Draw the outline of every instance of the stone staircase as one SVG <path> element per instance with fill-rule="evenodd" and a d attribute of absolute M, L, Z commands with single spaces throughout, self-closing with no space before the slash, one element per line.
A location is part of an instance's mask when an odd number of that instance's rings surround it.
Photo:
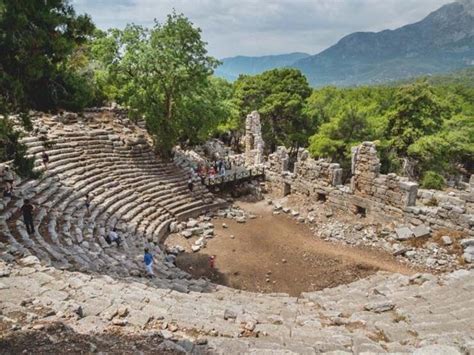
<path fill-rule="evenodd" d="M 110 114 L 106 116 L 91 113 L 87 120 L 65 124 L 50 116 L 36 117 L 33 122 L 37 131 L 44 133 L 24 138 L 29 154 L 35 157 L 35 169 L 43 174 L 38 180 L 17 181 L 13 199 L 4 199 L 0 205 L 0 257 L 8 261 L 20 256 L 35 255 L 46 264 L 62 269 L 101 273 L 123 277 L 138 277 L 143 275 L 142 255 L 144 246 L 156 249 L 158 278 L 152 282 L 157 286 L 185 291 L 190 287 L 196 290 L 205 289 L 209 286 L 205 280 L 191 280 L 188 274 L 164 261 L 164 255 L 156 247 L 167 233 L 170 222 L 198 215 L 222 206 L 223 201 L 215 199 L 204 186 L 197 183 L 192 195 L 187 188 L 188 173 L 172 164 L 158 160 L 146 139 L 146 132 L 131 124 L 125 125 Z M 24 198 L 29 198 L 36 207 L 34 219 L 36 234 L 29 236 L 24 226 L 20 210 Z M 118 229 L 124 244 L 119 248 L 107 244 L 104 238 L 114 226 Z M 50 159 L 47 171 L 40 160 L 46 138 L 53 146 L 46 150 Z M 85 204 L 87 193 L 93 201 L 88 212 Z M 128 132 L 125 136 L 122 131 Z"/>
<path fill-rule="evenodd" d="M 125 334 L 157 334 L 174 342 L 177 350 L 184 340 L 196 344 L 207 344 L 210 353 L 227 354 L 307 354 L 327 353 L 336 354 L 355 353 L 474 354 L 474 271 L 461 270 L 440 276 L 420 274 L 409 277 L 396 274 L 380 273 L 347 285 L 304 294 L 297 298 L 282 294 L 256 294 L 219 286 L 211 293 L 180 293 L 133 281 L 125 282 L 102 275 L 93 276 L 41 266 L 33 257 L 21 260 L 22 267 L 0 263 L 0 284 L 1 314 L 12 323 L 23 313 L 34 313 L 39 309 L 50 309 L 41 316 L 30 316 L 34 321 L 26 326 L 35 329 L 42 323 L 60 319 L 81 333 L 92 334 L 118 329 Z M 199 353 L 190 348 L 186 353 Z"/>

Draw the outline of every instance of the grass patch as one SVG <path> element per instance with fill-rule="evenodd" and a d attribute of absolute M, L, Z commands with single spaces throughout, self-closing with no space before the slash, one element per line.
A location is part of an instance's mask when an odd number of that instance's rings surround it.
<path fill-rule="evenodd" d="M 390 342 L 390 339 L 382 329 L 378 329 L 374 332 L 369 334 L 368 337 L 370 339 L 375 342 L 381 343 L 380 342 L 382 341 L 387 343 Z"/>
<path fill-rule="evenodd" d="M 460 243 L 462 239 L 466 238 L 466 233 L 464 232 L 457 231 L 446 229 L 440 229 L 433 234 L 432 240 L 439 245 L 448 250 L 449 253 L 455 255 L 463 255 L 463 249 Z M 452 245 L 444 245 L 442 240 L 442 236 L 449 236 L 452 242 Z"/>
<path fill-rule="evenodd" d="M 408 323 L 408 318 L 404 315 L 398 312 L 394 311 L 392 314 L 394 323 L 398 323 L 403 322 Z"/>
<path fill-rule="evenodd" d="M 431 236 L 429 235 L 427 236 L 415 238 L 410 238 L 412 239 L 407 240 L 407 244 L 412 247 L 417 248 L 422 248 L 427 242 L 431 240 Z"/>

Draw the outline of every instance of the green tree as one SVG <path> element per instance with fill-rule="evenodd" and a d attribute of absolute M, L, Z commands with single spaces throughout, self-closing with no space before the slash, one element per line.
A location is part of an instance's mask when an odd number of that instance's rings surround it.
<path fill-rule="evenodd" d="M 32 128 L 26 113 L 30 109 L 53 110 L 59 107 L 69 109 L 80 109 L 91 101 L 92 87 L 85 76 L 74 70 L 74 53 L 87 39 L 94 27 L 88 16 L 76 16 L 73 8 L 67 1 L 61 0 L 33 1 L 23 0 L 0 0 L 0 147 L 0 161 L 13 161 L 14 168 L 19 175 L 25 177 L 34 177 L 33 166 L 33 159 L 27 157 L 26 146 L 19 142 L 20 135 L 8 118 L 9 113 L 21 113 L 20 117 L 26 131 Z"/>
<path fill-rule="evenodd" d="M 463 174 L 470 175 L 474 169 L 474 116 L 457 115 L 444 122 L 441 130 L 435 134 L 422 137 L 408 148 L 408 155 L 417 161 L 417 175 L 422 175 L 424 171 L 430 170 L 442 174 Z"/>
<path fill-rule="evenodd" d="M 366 114 L 363 109 L 352 104 L 341 109 L 339 113 L 328 122 L 322 124 L 318 132 L 310 138 L 310 143 L 309 150 L 312 156 L 328 158 L 333 161 L 338 162 L 345 168 L 349 167 L 351 156 L 351 147 L 359 144 L 365 140 L 370 140 L 372 137 L 371 131 Z"/>
<path fill-rule="evenodd" d="M 214 129 L 223 114 L 216 86 L 209 78 L 218 64 L 217 60 L 207 55 L 206 44 L 201 38 L 201 31 L 192 24 L 184 15 L 172 13 L 163 24 L 156 22 L 153 28 L 149 30 L 135 25 L 128 25 L 124 31 L 110 30 L 108 35 L 99 37 L 99 42 L 94 45 L 92 50 L 102 63 L 102 68 L 106 68 L 110 76 L 103 81 L 106 86 L 112 81 L 119 90 L 110 90 L 120 103 L 127 105 L 138 115 L 145 117 L 148 130 L 153 136 L 156 149 L 164 156 L 169 155 L 173 146 L 179 142 L 196 141 L 205 137 Z"/>
<path fill-rule="evenodd" d="M 389 142 L 390 149 L 393 149 L 399 157 L 408 163 L 408 153 L 409 147 L 422 137 L 427 135 L 431 135 L 439 131 L 442 126 L 444 120 L 450 116 L 450 108 L 441 98 L 436 95 L 433 89 L 425 82 L 417 82 L 417 83 L 399 88 L 396 94 L 394 103 L 392 108 L 387 114 L 387 123 L 385 135 Z M 405 163 L 407 175 L 411 175 L 411 168 Z"/>
<path fill-rule="evenodd" d="M 94 27 L 88 16 L 84 15 L 77 16 L 72 6 L 64 0 L 31 1 L 27 0 L 0 0 L 0 66 L 0 93 L 3 102 L 15 110 L 24 107 L 45 110 L 53 109 L 64 104 L 74 96 L 78 88 L 77 83 L 66 66 L 68 58 L 78 46 L 84 43 L 92 32 Z"/>
<path fill-rule="evenodd" d="M 311 132 L 311 124 L 303 111 L 305 100 L 311 95 L 311 90 L 305 77 L 298 70 L 285 68 L 271 70 L 255 76 L 241 76 L 235 83 L 234 99 L 239 111 L 242 126 L 246 115 L 255 110 L 261 113 L 263 137 L 270 150 L 274 151 L 278 145 L 284 145 L 289 147 L 296 148 L 305 144 Z"/>

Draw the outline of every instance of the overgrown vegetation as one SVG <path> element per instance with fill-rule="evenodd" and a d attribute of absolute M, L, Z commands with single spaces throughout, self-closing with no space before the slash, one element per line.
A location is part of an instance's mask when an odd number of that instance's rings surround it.
<path fill-rule="evenodd" d="M 433 189 L 442 190 L 445 185 L 445 182 L 443 177 L 437 173 L 433 171 L 428 171 L 423 174 L 423 176 L 421 182 L 421 187 L 428 189 Z"/>
<path fill-rule="evenodd" d="M 73 61 L 75 51 L 85 44 L 94 27 L 88 16 L 77 16 L 72 6 L 61 0 L 36 1 L 22 0 L 0 0 L 0 142 L 0 160 L 5 161 L 13 161 L 14 168 L 20 176 L 33 177 L 33 160 L 26 157 L 26 147 L 19 142 L 19 133 L 13 130 L 13 125 L 6 119 L 9 113 L 20 113 L 25 129 L 31 129 L 31 125 L 26 115 L 29 109 L 54 110 L 58 108 L 79 109 L 94 102 L 90 94 L 93 90 L 92 84 Z"/>
<path fill-rule="evenodd" d="M 338 89 L 332 87 L 315 90 L 306 103 L 305 110 L 314 125 L 315 133 L 309 140 L 309 149 L 313 156 L 329 158 L 346 166 L 350 165 L 350 148 L 363 141 L 371 140 L 377 142 L 382 164 L 382 172 L 394 172 L 417 179 L 421 178 L 424 171 L 430 170 L 447 177 L 472 174 L 474 169 L 474 92 L 474 88 L 454 85 L 440 86 L 432 86 L 423 80 L 414 83 L 398 87 L 369 87 Z"/>
<path fill-rule="evenodd" d="M 268 152 L 274 151 L 278 145 L 286 145 L 295 155 L 299 147 L 307 147 L 314 157 L 323 157 L 340 163 L 346 168 L 350 166 L 351 147 L 367 140 L 377 141 L 383 172 L 394 172 L 421 180 L 424 187 L 441 188 L 450 176 L 471 175 L 474 169 L 474 88 L 471 71 L 388 86 L 345 88 L 326 87 L 314 90 L 310 88 L 305 77 L 296 69 L 276 69 L 254 76 L 242 76 L 232 84 L 212 76 L 219 61 L 208 55 L 201 33 L 183 14 L 171 13 L 163 23 L 156 22 L 150 29 L 130 24 L 124 30 L 112 29 L 104 32 L 96 29 L 88 16 L 75 14 L 73 7 L 65 0 L 32 1 L 22 0 L 0 0 L 0 110 L 4 115 L 0 124 L 1 161 L 14 160 L 17 171 L 27 175 L 33 164 L 25 159 L 25 147 L 18 143 L 19 137 L 5 117 L 8 112 L 26 112 L 30 109 L 53 111 L 61 109 L 80 111 L 85 107 L 114 101 L 129 108 L 130 115 L 137 119 L 144 118 L 157 150 L 165 158 L 175 144 L 190 145 L 199 143 L 214 135 L 224 136 L 236 143 L 243 132 L 246 115 L 255 109 L 261 113 L 263 134 Z M 30 129 L 27 117 L 23 115 L 25 128 Z"/>

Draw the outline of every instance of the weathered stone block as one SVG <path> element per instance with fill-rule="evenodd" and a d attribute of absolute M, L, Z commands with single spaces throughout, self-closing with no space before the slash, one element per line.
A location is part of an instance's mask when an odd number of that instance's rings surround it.
<path fill-rule="evenodd" d="M 406 240 L 412 238 L 414 235 L 411 229 L 405 226 L 402 226 L 395 229 L 396 237 L 397 240 Z"/>
<path fill-rule="evenodd" d="M 413 233 L 416 238 L 429 236 L 431 232 L 430 228 L 425 225 L 418 225 L 413 229 Z"/>

